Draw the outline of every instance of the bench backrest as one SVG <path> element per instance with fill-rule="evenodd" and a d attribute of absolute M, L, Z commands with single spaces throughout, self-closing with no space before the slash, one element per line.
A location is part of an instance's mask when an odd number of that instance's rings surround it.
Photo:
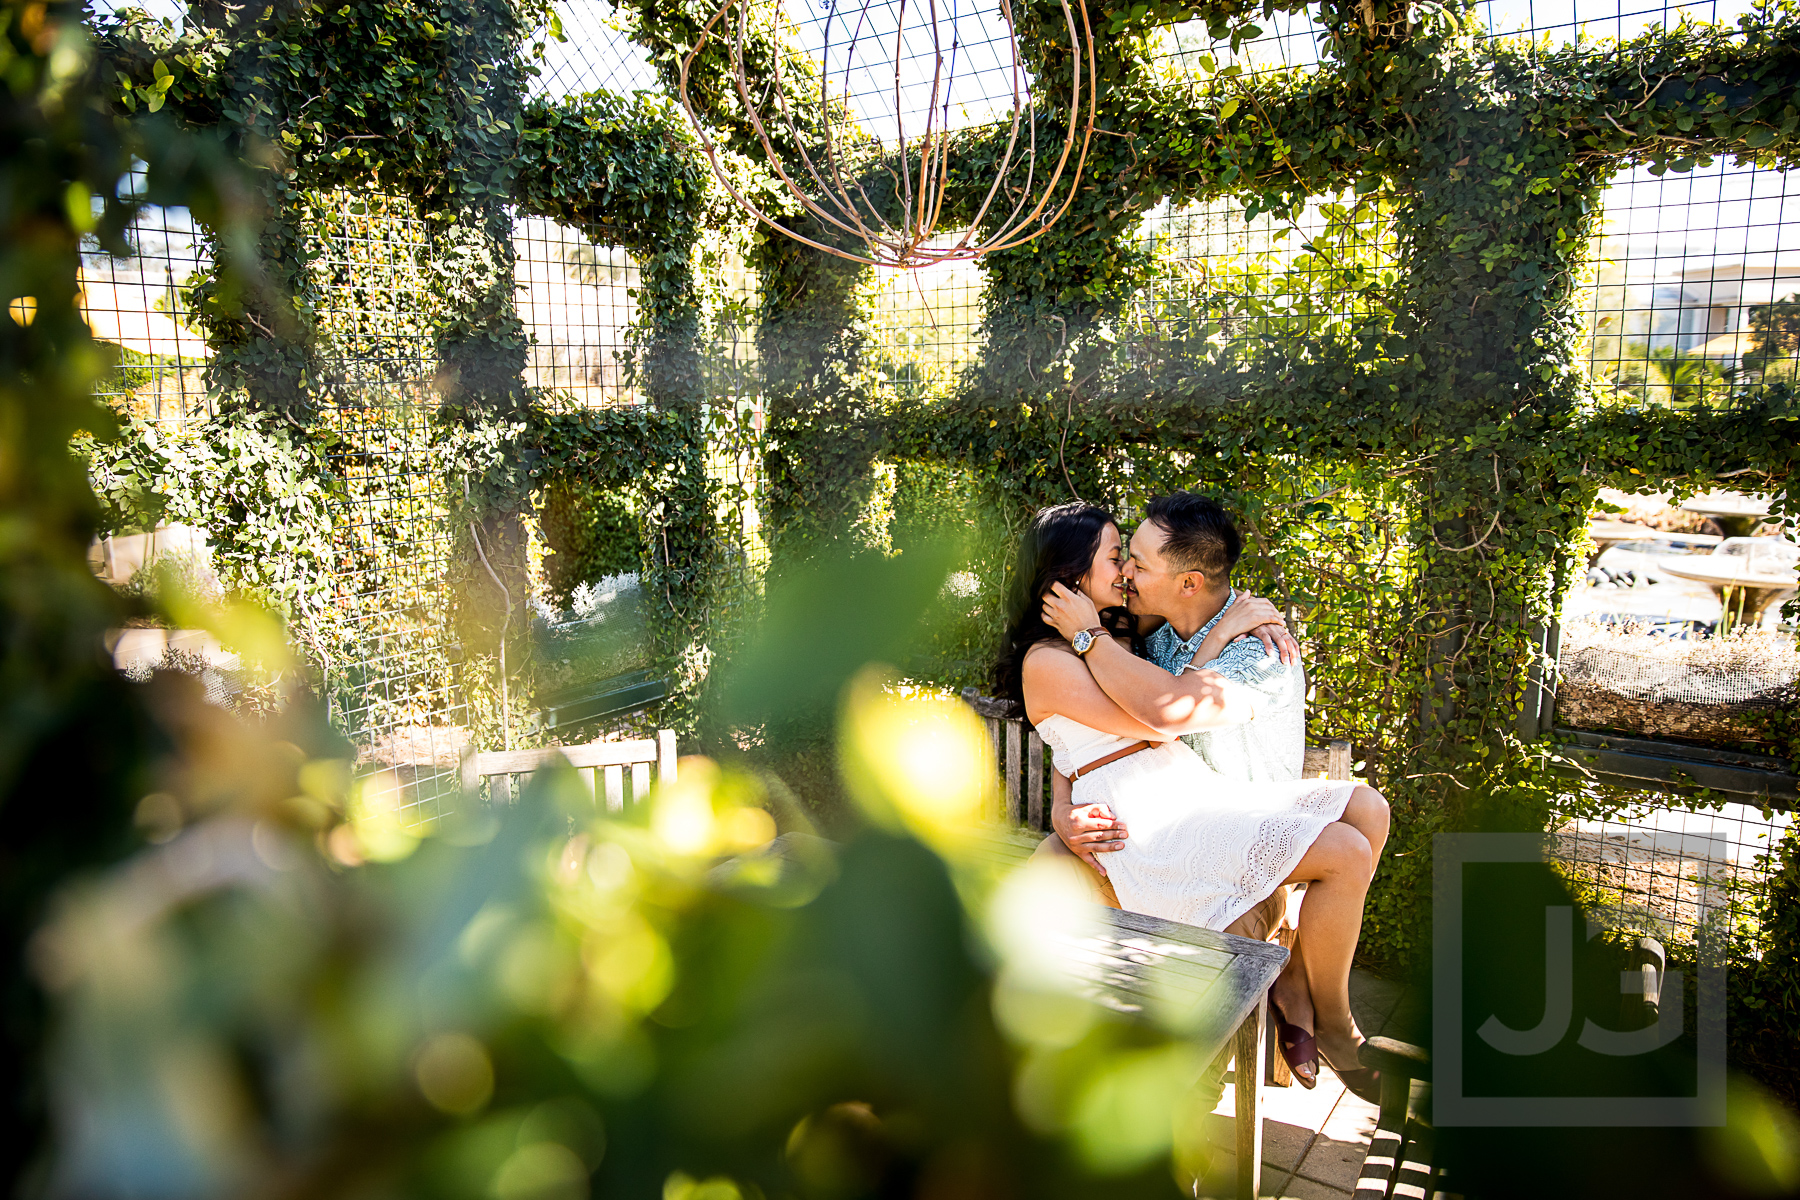
<path fill-rule="evenodd" d="M 629 768 L 631 804 L 643 803 L 652 787 L 652 764 L 657 782 L 676 779 L 676 740 L 673 730 L 660 730 L 656 738 L 619 741 L 600 740 L 576 746 L 466 753 L 461 766 L 463 790 L 475 793 L 484 779 L 490 781 L 491 801 L 511 804 L 517 797 L 513 781 L 516 776 L 521 782 L 537 771 L 560 760 L 574 768 L 591 796 L 604 795 L 607 811 L 620 812 L 626 807 L 626 772 Z"/>
<path fill-rule="evenodd" d="M 1049 759 L 1040 736 L 1019 717 L 1006 715 L 1007 702 L 965 693 L 964 699 L 982 716 L 994 745 L 1003 784 L 1001 811 L 994 816 L 1013 824 L 1048 832 L 1050 828 Z M 1306 746 L 1303 776 L 1347 780 L 1352 776 L 1352 747 L 1349 741 L 1334 740 L 1323 746 Z"/>

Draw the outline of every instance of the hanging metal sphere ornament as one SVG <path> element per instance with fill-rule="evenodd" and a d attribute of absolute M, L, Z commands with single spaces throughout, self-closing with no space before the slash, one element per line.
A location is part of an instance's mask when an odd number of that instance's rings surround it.
<path fill-rule="evenodd" d="M 1010 57 L 1010 113 L 989 130 L 994 139 L 1002 122 L 1009 127 L 990 182 L 971 219 L 939 235 L 952 166 L 951 94 L 967 56 L 958 38 L 955 12 L 940 13 L 940 0 L 899 0 L 897 28 L 878 32 L 871 14 L 892 8 L 882 0 L 830 0 L 823 19 L 824 46 L 815 92 L 808 78 L 805 97 L 793 95 L 782 64 L 792 56 L 781 0 L 764 7 L 755 0 L 725 0 L 680 64 L 679 98 L 693 122 L 714 174 L 736 203 L 765 225 L 822 252 L 869 265 L 908 269 L 973 258 L 1024 244 L 1046 232 L 1067 211 L 1080 182 L 1096 120 L 1095 55 L 1084 0 L 1060 2 L 1071 62 L 1064 134 L 1053 166 L 1038 154 L 1039 123 L 1047 109 L 1021 57 L 1011 0 L 998 0 Z M 689 95 L 690 70 L 707 44 L 718 37 L 728 41 L 735 92 L 772 172 L 807 214 L 846 235 L 834 246 L 826 229 L 803 234 L 745 193 L 719 161 L 719 147 Z M 892 44 L 892 142 L 859 126 L 850 113 L 851 73 L 870 74 L 863 52 Z M 909 32 L 929 47 L 930 87 L 922 128 L 908 129 L 903 90 L 902 71 Z M 768 61 L 761 78 L 751 79 L 749 59 Z M 833 45 L 841 48 L 842 71 L 833 72 Z M 1054 201 L 1065 174 L 1070 176 L 1059 204 Z M 809 109 L 815 120 L 797 119 Z"/>

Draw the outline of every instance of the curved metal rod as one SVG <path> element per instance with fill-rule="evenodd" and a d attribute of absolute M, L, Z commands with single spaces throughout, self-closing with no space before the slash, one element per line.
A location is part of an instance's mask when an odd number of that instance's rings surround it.
<path fill-rule="evenodd" d="M 850 124 L 850 77 L 856 51 L 867 27 L 870 0 L 862 0 L 844 68 L 844 111 L 834 119 L 830 90 L 831 27 L 838 14 L 838 0 L 833 0 L 827 14 L 819 99 L 820 130 L 810 134 L 797 123 L 783 82 L 783 12 L 776 0 L 770 29 L 773 66 L 766 90 L 793 154 L 815 186 L 818 199 L 794 179 L 751 92 L 746 56 L 752 26 L 749 0 L 723 0 L 680 63 L 678 97 L 694 125 L 713 174 L 736 203 L 763 224 L 814 249 L 860 264 L 912 269 L 949 261 L 964 261 L 1022 245 L 1042 235 L 1066 214 L 1079 190 L 1097 119 L 1097 60 L 1086 0 L 1073 0 L 1081 8 L 1079 29 L 1069 0 L 1060 0 L 1071 51 L 1070 117 L 1056 165 L 1037 192 L 1037 100 L 1024 69 L 1010 0 L 1000 0 L 1011 52 L 1012 106 L 1006 147 L 976 214 L 953 246 L 929 248 L 948 193 L 953 139 L 949 111 L 960 41 L 953 33 L 947 72 L 937 0 L 927 0 L 933 60 L 932 84 L 923 131 L 912 139 L 920 160 L 914 172 L 902 106 L 901 60 L 905 50 L 905 0 L 895 32 L 893 83 L 899 173 L 880 135 L 867 137 L 894 185 L 898 227 L 888 224 L 854 172 L 846 185 L 838 123 Z M 733 182 L 718 157 L 720 148 L 692 101 L 688 79 L 694 62 L 735 4 L 740 10 L 728 36 L 736 94 L 771 171 L 807 213 L 864 244 L 867 254 L 858 254 L 802 234 L 766 211 Z M 1021 124 L 1026 126 L 1025 180 L 1011 211 L 988 238 L 973 242 L 1014 167 Z M 1076 162 L 1063 200 L 1046 216 L 1073 154 Z M 808 147 L 813 137 L 822 142 L 824 172 Z M 1079 120 L 1086 85 L 1085 121 Z"/>

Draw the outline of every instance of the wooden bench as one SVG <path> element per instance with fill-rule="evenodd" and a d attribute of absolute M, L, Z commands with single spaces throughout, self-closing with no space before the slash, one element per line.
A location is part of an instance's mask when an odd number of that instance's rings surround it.
<path fill-rule="evenodd" d="M 464 791 L 476 793 L 484 780 L 489 781 L 491 802 L 508 804 L 518 799 L 512 782 L 516 776 L 522 780 L 559 760 L 576 769 L 590 796 L 604 795 L 607 811 L 620 812 L 626 808 L 626 771 L 629 767 L 630 801 L 634 805 L 647 799 L 652 783 L 651 769 L 654 764 L 656 782 L 676 779 L 676 741 L 674 731 L 661 729 L 655 739 L 616 741 L 601 740 L 574 746 L 479 752 L 470 747 L 465 753 L 460 767 Z"/>
<path fill-rule="evenodd" d="M 961 697 L 983 718 L 996 751 L 1003 785 L 1000 811 L 994 816 L 1025 828 L 1050 832 L 1050 818 L 1048 774 L 1050 768 L 1042 741 L 1037 732 L 1016 715 L 1016 707 L 1012 702 L 979 695 L 971 688 L 964 691 Z M 1342 780 L 1351 779 L 1353 756 L 1351 742 L 1335 739 L 1323 746 L 1306 746 L 1302 775 Z"/>
<path fill-rule="evenodd" d="M 1237 1198 L 1252 1200 L 1259 1194 L 1263 1144 L 1260 1104 L 1266 1046 L 1267 992 L 1290 955 L 1282 946 L 1095 905 L 1095 923 L 1064 938 L 1068 966 L 1093 1001 L 1135 1018 L 1168 1012 L 1172 1005 L 1194 1019 L 1188 1036 L 1209 1064 L 1205 1078 L 1220 1078 L 1233 1063 Z M 994 824 L 980 838 L 979 853 L 998 873 L 1023 866 L 1041 839 L 1040 833 Z"/>
<path fill-rule="evenodd" d="M 1353 1200 L 1386 1200 L 1451 1193 L 1462 1190 L 1446 1179 L 1435 1159 L 1435 1134 L 1428 1117 L 1431 1068 L 1429 1053 L 1421 1046 L 1378 1035 L 1366 1040 L 1360 1055 L 1363 1064 L 1382 1072 L 1380 1114 L 1353 1193 Z M 1412 1105 L 1413 1082 L 1416 1078 L 1428 1085 L 1421 1105 Z"/>

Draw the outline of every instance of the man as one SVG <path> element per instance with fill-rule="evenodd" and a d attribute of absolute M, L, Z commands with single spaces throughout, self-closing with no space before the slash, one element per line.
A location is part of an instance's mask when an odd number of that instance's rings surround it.
<path fill-rule="evenodd" d="M 1153 499 L 1132 539 L 1121 579 L 1127 606 L 1136 618 L 1146 657 L 1175 677 L 1174 690 L 1193 690 L 1197 699 L 1206 686 L 1203 676 L 1186 671 L 1203 639 L 1236 598 L 1229 577 L 1242 551 L 1242 537 L 1221 505 L 1186 491 Z M 1249 781 L 1296 779 L 1303 770 L 1305 681 L 1296 646 L 1288 632 L 1267 627 L 1231 642 L 1214 661 L 1196 665 L 1234 680 L 1258 693 L 1257 718 L 1244 724 L 1207 729 L 1181 736 L 1210 766 L 1228 777 Z M 1098 873 L 1091 881 L 1103 903 L 1118 907 L 1096 855 L 1122 850 L 1129 830 L 1103 810 L 1071 808 L 1069 781 L 1053 772 L 1053 822 L 1057 835 L 1038 850 L 1048 858 L 1069 850 Z M 1287 891 L 1285 887 L 1233 924 L 1229 932 L 1265 938 L 1285 920 Z M 1104 687 L 1111 681 L 1100 677 L 1114 660 L 1091 659 L 1089 664 Z M 1120 705 L 1144 720 L 1127 700 Z M 1124 696 L 1130 690 L 1107 688 Z"/>
<path fill-rule="evenodd" d="M 1129 590 L 1127 602 L 1145 639 L 1146 657 L 1174 674 L 1184 673 L 1205 635 L 1237 599 L 1229 578 L 1241 554 L 1242 538 L 1228 515 L 1216 502 L 1183 490 L 1153 500 L 1130 542 L 1130 555 L 1121 575 Z M 1216 772 L 1247 781 L 1293 780 L 1303 772 L 1305 673 L 1297 655 L 1274 655 L 1255 637 L 1245 636 L 1229 644 L 1214 661 L 1197 665 L 1233 679 L 1259 694 L 1255 721 L 1183 735 L 1185 740 Z"/>

